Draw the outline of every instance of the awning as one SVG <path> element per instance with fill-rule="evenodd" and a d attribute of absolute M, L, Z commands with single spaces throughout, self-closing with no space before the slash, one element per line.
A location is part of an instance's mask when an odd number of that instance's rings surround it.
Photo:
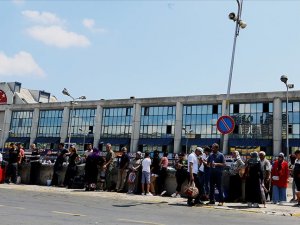
<path fill-rule="evenodd" d="M 34 142 L 37 143 L 60 143 L 60 137 L 37 137 Z"/>
<path fill-rule="evenodd" d="M 186 145 L 186 142 L 188 146 L 194 145 L 201 146 L 210 146 L 215 143 L 220 144 L 220 139 L 218 138 L 193 138 L 189 139 L 183 138 L 181 140 L 181 145 Z"/>
<path fill-rule="evenodd" d="M 70 142 L 73 143 L 85 143 L 85 144 L 89 143 L 93 143 L 94 141 L 94 137 L 85 137 L 85 140 L 84 137 L 71 137 L 71 138 Z M 65 142 L 68 142 L 69 140 L 69 138 L 67 138 L 66 137 Z"/>
<path fill-rule="evenodd" d="M 174 139 L 172 138 L 140 138 L 138 144 L 141 145 L 172 145 L 174 141 Z"/>
<path fill-rule="evenodd" d="M 130 144 L 130 140 L 132 139 L 128 138 L 100 138 L 99 144 L 100 143 L 105 143 L 103 144 L 109 143 L 115 145 L 126 145 Z"/>
<path fill-rule="evenodd" d="M 229 146 L 259 146 L 268 147 L 273 146 L 273 141 L 270 139 L 229 139 Z"/>
<path fill-rule="evenodd" d="M 300 139 L 293 139 L 295 138 L 291 139 L 289 137 L 289 147 L 300 147 Z M 286 146 L 286 139 L 283 139 L 282 142 L 282 144 L 285 148 Z"/>
<path fill-rule="evenodd" d="M 9 138 L 5 141 L 8 142 L 16 142 L 25 143 L 29 143 L 30 141 L 30 137 L 7 137 Z"/>

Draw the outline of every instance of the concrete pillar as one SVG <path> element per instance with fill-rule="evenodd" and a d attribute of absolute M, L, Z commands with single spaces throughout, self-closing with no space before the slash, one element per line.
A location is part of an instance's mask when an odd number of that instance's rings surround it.
<path fill-rule="evenodd" d="M 37 135 L 38 127 L 39 119 L 39 115 L 40 109 L 38 108 L 34 108 L 32 122 L 32 124 L 30 138 L 30 144 L 34 143 L 35 139 Z"/>
<path fill-rule="evenodd" d="M 102 121 L 103 107 L 99 105 L 98 104 L 96 111 L 94 125 L 94 141 L 93 145 L 94 147 L 98 147 L 99 142 L 101 135 Z"/>
<path fill-rule="evenodd" d="M 229 136 L 228 134 L 224 135 L 221 134 L 221 138 L 220 145 L 221 143 L 220 149 L 222 149 L 222 153 L 224 154 L 228 154 L 229 152 L 229 146 L 228 144 Z M 228 101 L 224 100 L 222 102 L 222 115 L 225 115 L 226 114 L 226 110 L 227 102 Z M 229 113 L 230 111 L 230 106 L 228 106 L 228 115 L 231 113 Z"/>
<path fill-rule="evenodd" d="M 141 114 L 141 105 L 136 103 L 135 103 L 133 107 L 132 122 L 132 132 L 131 137 L 130 152 L 137 152 L 138 150 L 138 144 L 140 132 L 140 126 L 141 120 L 140 122 Z"/>
<path fill-rule="evenodd" d="M 183 104 L 181 102 L 177 102 L 176 105 L 176 112 L 175 125 L 174 142 L 174 153 L 180 153 L 181 151 L 181 143 L 182 133 L 183 109 Z"/>
<path fill-rule="evenodd" d="M 2 133 L 1 148 L 3 148 L 6 141 L 9 135 L 10 126 L 12 114 L 12 111 L 10 109 L 6 109 L 5 112 L 3 125 L 3 129 L 1 133 Z"/>
<path fill-rule="evenodd" d="M 64 107 L 62 118 L 61 130 L 60 132 L 61 142 L 64 143 L 65 143 L 66 139 L 68 135 L 68 131 L 69 119 L 69 114 L 70 110 L 69 107 Z"/>
<path fill-rule="evenodd" d="M 280 98 L 275 98 L 273 101 L 273 155 L 277 155 L 276 156 L 281 152 L 282 152 L 282 102 Z"/>
<path fill-rule="evenodd" d="M 10 125 L 12 113 L 13 112 L 9 109 L 5 109 L 4 119 L 3 124 L 3 129 L 1 133 L 2 133 L 1 136 L 1 148 L 4 150 L 3 148 L 6 146 L 4 146 L 7 139 L 9 135 Z"/>

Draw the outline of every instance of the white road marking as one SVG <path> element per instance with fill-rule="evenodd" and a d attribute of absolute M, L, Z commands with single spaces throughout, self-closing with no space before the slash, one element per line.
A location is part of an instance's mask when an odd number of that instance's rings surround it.
<path fill-rule="evenodd" d="M 164 224 L 152 222 L 146 221 L 131 220 L 129 219 L 117 219 L 120 221 L 128 222 L 135 223 L 144 224 L 159 225 L 164 225 Z"/>
<path fill-rule="evenodd" d="M 52 213 L 61 214 L 75 216 L 82 216 L 83 217 L 87 215 L 73 213 L 67 212 L 56 211 L 52 211 Z"/>

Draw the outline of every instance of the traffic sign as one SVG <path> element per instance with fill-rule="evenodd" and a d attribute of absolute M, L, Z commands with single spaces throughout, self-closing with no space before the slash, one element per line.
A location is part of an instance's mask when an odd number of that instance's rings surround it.
<path fill-rule="evenodd" d="M 221 116 L 217 121 L 217 127 L 218 131 L 222 133 L 223 134 L 228 134 L 232 132 L 233 132 L 235 124 L 233 118 L 229 116 L 225 115 L 223 116 Z"/>

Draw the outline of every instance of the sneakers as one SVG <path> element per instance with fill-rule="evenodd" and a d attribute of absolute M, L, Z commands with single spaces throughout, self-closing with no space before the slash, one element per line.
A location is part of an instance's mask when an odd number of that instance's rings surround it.
<path fill-rule="evenodd" d="M 177 193 L 176 198 L 181 198 L 181 196 L 182 195 L 178 194 Z"/>
<path fill-rule="evenodd" d="M 161 192 L 160 196 L 163 196 L 166 192 L 166 190 L 165 190 Z"/>
<path fill-rule="evenodd" d="M 178 194 L 174 193 L 170 196 L 174 198 L 175 197 L 177 197 L 177 195 Z"/>
<path fill-rule="evenodd" d="M 223 202 L 219 202 L 218 205 L 219 206 L 223 206 L 224 203 Z"/>
<path fill-rule="evenodd" d="M 143 196 L 146 194 L 144 193 L 140 194 Z"/>
<path fill-rule="evenodd" d="M 153 194 L 149 192 L 150 193 L 146 193 L 146 196 L 153 196 Z"/>

